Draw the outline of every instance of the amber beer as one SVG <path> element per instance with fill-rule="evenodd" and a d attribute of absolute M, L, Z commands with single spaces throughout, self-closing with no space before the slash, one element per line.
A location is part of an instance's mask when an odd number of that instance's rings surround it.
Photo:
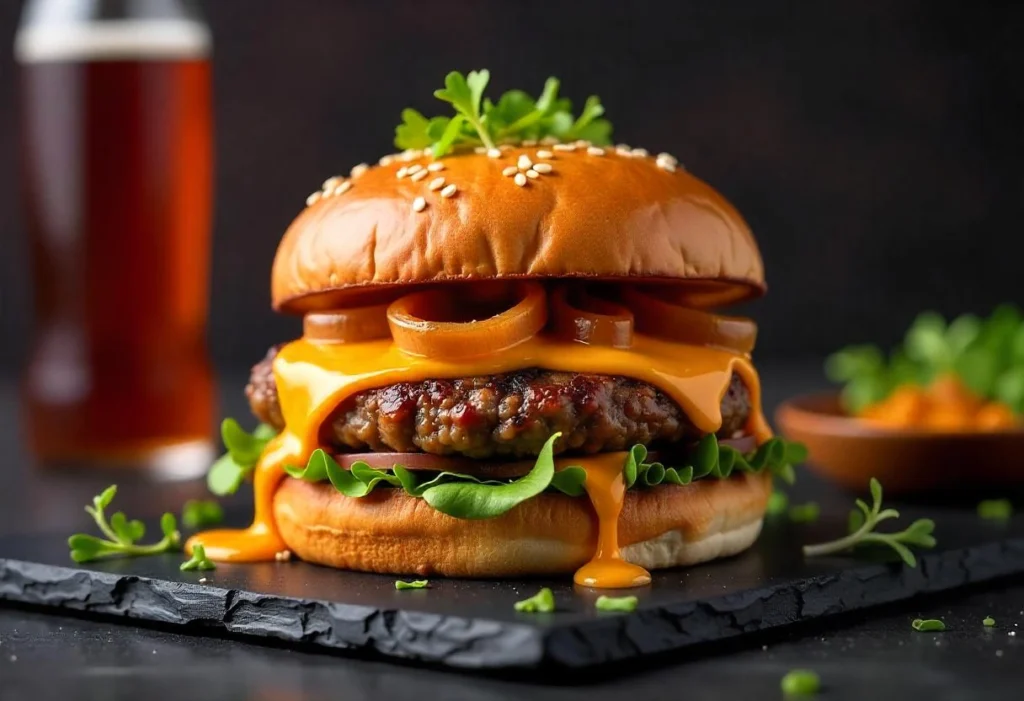
<path fill-rule="evenodd" d="M 29 7 L 14 46 L 22 81 L 22 175 L 34 286 L 35 322 L 33 344 L 22 388 L 29 447 L 41 463 L 137 466 L 172 476 L 191 476 L 208 466 L 214 417 L 214 385 L 205 347 L 212 194 L 211 84 L 208 31 L 196 18 L 170 11 L 167 17 L 53 19 L 52 6 L 64 3 L 33 3 L 51 8 L 51 15 Z M 149 3 L 175 11 L 177 3 Z"/>

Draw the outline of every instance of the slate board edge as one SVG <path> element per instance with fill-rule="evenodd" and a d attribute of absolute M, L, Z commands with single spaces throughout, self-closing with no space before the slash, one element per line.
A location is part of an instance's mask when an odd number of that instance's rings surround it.
<path fill-rule="evenodd" d="M 837 573 L 790 581 L 695 602 L 644 607 L 631 614 L 611 614 L 588 620 L 543 628 L 522 624 L 283 597 L 160 579 L 36 563 L 15 559 L 0 559 L 0 599 L 187 627 L 191 633 L 207 628 L 226 631 L 229 635 L 266 637 L 351 652 L 375 652 L 380 655 L 452 667 L 494 670 L 541 667 L 582 668 L 675 651 L 691 645 L 707 643 L 906 599 L 922 593 L 936 593 L 1024 572 L 1024 537 L 920 555 L 918 568 L 873 563 Z"/>

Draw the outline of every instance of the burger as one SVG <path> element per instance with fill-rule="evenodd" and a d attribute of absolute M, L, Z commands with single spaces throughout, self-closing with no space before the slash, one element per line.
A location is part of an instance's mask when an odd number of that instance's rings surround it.
<path fill-rule="evenodd" d="M 757 328 L 750 319 L 720 316 L 712 310 L 765 292 L 762 256 L 745 221 L 725 199 L 668 155 L 609 143 L 610 128 L 595 97 L 574 117 L 552 78 L 537 101 L 515 90 L 493 103 L 482 99 L 487 73 L 450 74 L 437 96 L 453 104 L 455 116 L 429 119 L 407 109 L 395 140 L 404 150 L 325 182 L 284 234 L 273 263 L 271 289 L 274 310 L 303 317 L 303 337 L 273 348 L 253 369 L 245 392 L 260 427 L 250 435 L 230 420 L 222 427 L 228 452 L 210 473 L 210 487 L 222 494 L 252 475 L 256 517 L 246 530 L 206 532 L 193 537 L 212 559 L 239 561 L 298 558 L 334 568 L 421 576 L 496 577 L 574 573 L 576 583 L 601 588 L 646 585 L 650 570 L 688 565 L 742 552 L 758 538 L 774 476 L 789 476 L 800 449 L 773 436 L 761 412 L 759 380 L 751 359 Z"/>

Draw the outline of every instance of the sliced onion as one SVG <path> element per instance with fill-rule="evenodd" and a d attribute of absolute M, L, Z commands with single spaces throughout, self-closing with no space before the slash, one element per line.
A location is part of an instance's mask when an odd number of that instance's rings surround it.
<path fill-rule="evenodd" d="M 308 312 L 303 319 L 304 338 L 312 341 L 336 343 L 352 343 L 389 337 L 390 333 L 387 317 L 387 304 L 373 306 L 329 311 Z"/>
<path fill-rule="evenodd" d="M 415 452 L 377 452 L 362 453 L 343 453 L 333 456 L 343 469 L 350 469 L 355 462 L 363 462 L 376 469 L 391 469 L 396 463 L 412 471 L 450 472 L 469 475 L 485 479 L 501 479 L 521 477 L 526 474 L 534 467 L 536 460 L 531 458 L 517 461 L 507 461 L 444 456 Z M 732 447 L 747 454 L 757 448 L 756 440 L 751 435 L 733 439 L 719 439 L 719 445 Z M 673 458 L 680 455 L 679 450 L 669 449 L 648 453 L 648 461 L 661 461 L 670 466 L 674 465 Z M 556 460 L 564 460 L 567 466 L 572 464 L 573 458 L 582 456 L 556 456 Z"/>
<path fill-rule="evenodd" d="M 586 289 L 574 289 L 571 293 L 565 285 L 558 287 L 552 292 L 550 301 L 551 317 L 554 333 L 560 337 L 585 344 L 627 348 L 632 345 L 634 319 L 631 311 L 622 305 L 590 294 Z"/>
<path fill-rule="evenodd" d="M 438 288 L 410 294 L 397 299 L 388 307 L 387 315 L 392 335 L 398 347 L 413 355 L 441 358 L 447 360 L 491 354 L 516 345 L 536 335 L 546 323 L 547 313 L 543 288 L 538 283 L 524 282 L 513 286 L 518 301 L 508 309 L 506 299 L 473 298 L 452 288 Z"/>
<path fill-rule="evenodd" d="M 749 355 L 755 346 L 757 331 L 756 324 L 749 318 L 723 316 L 681 306 L 658 298 L 645 291 L 626 286 L 621 293 L 623 300 L 634 314 L 636 328 L 644 333 L 687 344 L 717 347 Z"/>

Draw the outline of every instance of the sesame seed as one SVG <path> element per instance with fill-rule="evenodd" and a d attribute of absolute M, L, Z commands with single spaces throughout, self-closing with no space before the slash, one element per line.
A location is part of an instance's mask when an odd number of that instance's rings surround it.
<path fill-rule="evenodd" d="M 490 158 L 501 158 L 501 150 L 497 148 L 492 148 L 487 150 L 487 156 Z"/>
<path fill-rule="evenodd" d="M 524 154 L 519 156 L 517 164 L 520 170 L 524 170 L 528 169 L 533 166 L 532 162 L 528 156 Z"/>
<path fill-rule="evenodd" d="M 554 157 L 554 155 L 551 151 L 547 150 L 538 150 L 536 154 L 538 158 L 546 159 L 550 159 Z"/>
<path fill-rule="evenodd" d="M 526 176 L 522 173 L 517 173 L 514 178 L 515 184 L 521 187 L 525 186 L 527 182 Z"/>
<path fill-rule="evenodd" d="M 552 145 L 554 150 L 559 151 L 570 152 L 575 151 L 576 148 L 574 144 L 565 144 L 560 143 Z"/>
<path fill-rule="evenodd" d="M 425 170 L 420 170 L 410 176 L 410 179 L 415 182 L 421 181 L 426 178 L 429 174 L 429 172 Z"/>
<path fill-rule="evenodd" d="M 379 159 L 378 164 L 381 166 L 385 166 L 389 165 L 394 161 L 394 157 L 390 155 L 385 155 Z"/>
<path fill-rule="evenodd" d="M 527 140 L 522 141 L 522 146 L 527 147 L 532 147 L 537 145 L 537 140 L 531 139 Z"/>
<path fill-rule="evenodd" d="M 635 157 L 646 157 L 649 155 L 647 150 L 642 148 L 634 148 L 632 151 L 632 155 Z"/>
<path fill-rule="evenodd" d="M 408 166 L 408 175 L 412 175 L 422 170 L 423 170 L 423 166 L 419 164 L 415 164 Z"/>
<path fill-rule="evenodd" d="M 321 191 L 316 191 L 309 195 L 306 199 L 306 205 L 311 206 L 317 202 L 321 198 L 322 194 Z"/>
<path fill-rule="evenodd" d="M 348 191 L 352 186 L 352 181 L 342 181 L 334 190 L 332 194 L 335 196 L 341 195 Z"/>
<path fill-rule="evenodd" d="M 200 583 L 205 583 L 209 580 L 205 577 L 201 577 L 198 581 Z"/>
<path fill-rule="evenodd" d="M 502 174 L 507 177 L 515 175 L 518 171 L 515 166 L 508 166 L 502 170 Z"/>
<path fill-rule="evenodd" d="M 322 187 L 323 191 L 328 192 L 334 189 L 343 179 L 341 176 L 332 176 L 323 182 Z"/>
<path fill-rule="evenodd" d="M 552 172 L 553 168 L 552 164 L 546 163 L 538 163 L 533 166 L 533 170 L 538 173 L 545 174 Z"/>
<path fill-rule="evenodd" d="M 444 198 L 450 198 L 456 194 L 457 189 L 455 184 L 449 184 L 441 190 L 440 194 Z"/>
<path fill-rule="evenodd" d="M 422 197 L 416 197 L 412 204 L 412 209 L 416 212 L 421 212 L 425 209 L 426 205 L 426 200 Z"/>
<path fill-rule="evenodd" d="M 605 151 L 601 147 L 589 146 L 587 149 L 587 154 L 595 156 L 601 156 L 605 155 Z"/>
<path fill-rule="evenodd" d="M 559 143 L 558 139 L 553 136 L 547 136 L 540 139 L 540 143 L 544 145 L 554 145 Z"/>
<path fill-rule="evenodd" d="M 656 156 L 657 160 L 662 160 L 667 161 L 675 165 L 679 162 L 675 157 L 670 154 L 665 152 L 660 152 L 657 157 Z"/>
<path fill-rule="evenodd" d="M 421 150 L 411 149 L 407 149 L 400 154 L 399 158 L 405 162 L 411 161 L 416 158 L 422 157 L 423 153 Z"/>
<path fill-rule="evenodd" d="M 539 177 L 539 173 L 532 169 L 530 169 L 525 172 L 526 176 L 532 179 L 535 179 Z"/>
<path fill-rule="evenodd" d="M 437 177 L 428 184 L 428 189 L 431 191 L 435 191 L 443 187 L 445 182 L 445 177 Z"/>
<path fill-rule="evenodd" d="M 431 172 L 437 172 L 445 169 L 445 164 L 441 162 L 433 162 L 427 166 L 427 170 Z"/>
<path fill-rule="evenodd" d="M 487 148 L 482 146 L 479 146 L 474 148 L 474 153 L 479 154 L 484 154 L 487 152 Z"/>
<path fill-rule="evenodd" d="M 409 172 L 407 167 L 403 166 L 398 169 L 396 173 L 396 178 L 400 179 L 404 178 Z"/>
<path fill-rule="evenodd" d="M 616 150 L 619 151 L 630 151 L 631 147 L 627 144 L 621 143 L 616 145 Z"/>
<path fill-rule="evenodd" d="M 575 142 L 575 146 L 580 148 L 584 148 L 588 147 L 592 145 L 590 141 L 581 139 Z"/>
<path fill-rule="evenodd" d="M 365 173 L 369 168 L 368 164 L 364 163 L 360 163 L 352 168 L 349 175 L 353 178 L 359 177 Z"/>
<path fill-rule="evenodd" d="M 657 161 L 656 164 L 658 167 L 670 173 L 675 172 L 676 166 L 666 161 Z"/>
<path fill-rule="evenodd" d="M 630 147 L 625 147 L 617 146 L 615 150 L 618 155 L 626 157 L 632 157 L 632 153 Z"/>

